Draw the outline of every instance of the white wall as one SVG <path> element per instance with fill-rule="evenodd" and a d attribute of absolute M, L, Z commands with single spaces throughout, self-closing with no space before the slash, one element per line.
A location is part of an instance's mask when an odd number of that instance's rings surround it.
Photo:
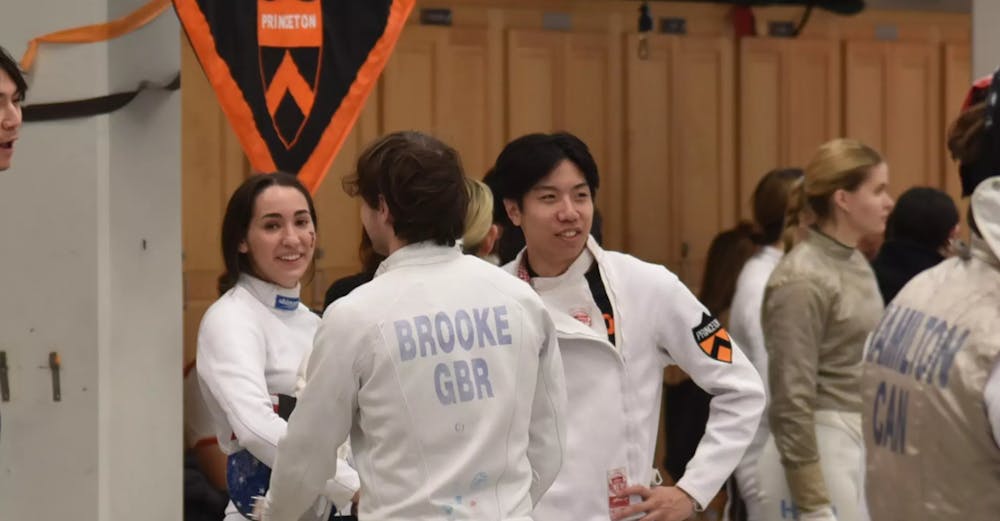
<path fill-rule="evenodd" d="M 60 520 L 181 520 L 181 282 L 179 93 L 145 93 L 127 107 L 108 116 L 25 125 L 16 146 L 12 168 L 0 174 L 0 289 L 0 350 L 7 351 L 11 381 L 11 402 L 0 404 L 0 519 L 7 521 Z M 109 43 L 42 47 L 38 59 L 27 103 L 76 99 L 132 89 L 143 79 L 163 81 L 179 70 L 179 26 L 169 10 L 149 27 Z M 0 43 L 19 58 L 30 38 L 53 30 L 111 20 L 134 10 L 146 0 L 4 0 L 0 22 Z M 50 350 L 62 354 L 62 402 L 53 402 L 47 359 Z"/>
<path fill-rule="evenodd" d="M 1000 18 L 1000 1 L 994 0 L 973 0 L 972 17 L 972 65 L 974 79 L 992 73 L 1000 64 Z"/>

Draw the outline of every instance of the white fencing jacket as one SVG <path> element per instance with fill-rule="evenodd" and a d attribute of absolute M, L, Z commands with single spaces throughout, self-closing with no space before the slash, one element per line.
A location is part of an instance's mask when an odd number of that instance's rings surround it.
<path fill-rule="evenodd" d="M 349 436 L 362 485 L 359 518 L 383 521 L 456 520 L 529 520 L 533 504 L 552 483 L 563 461 L 565 390 L 554 326 L 540 298 L 528 286 L 476 257 L 463 255 L 458 248 L 419 243 L 401 248 L 382 263 L 374 280 L 332 304 L 324 314 L 307 371 L 307 381 L 279 448 L 266 505 L 260 509 L 264 520 L 293 520 L 308 508 L 336 467 L 337 447 Z"/>
<path fill-rule="evenodd" d="M 567 419 L 567 450 L 563 466 L 556 480 L 536 508 L 534 518 L 540 521 L 605 521 L 609 518 L 608 471 L 625 467 L 629 484 L 649 485 L 653 478 L 653 461 L 659 421 L 664 368 L 675 363 L 713 397 L 705 435 L 678 485 L 701 505 L 707 505 L 733 471 L 753 437 L 765 404 L 762 380 L 745 355 L 731 341 L 728 349 L 715 340 L 728 340 L 726 332 L 676 276 L 661 266 L 647 263 L 625 254 L 601 250 L 592 237 L 586 246 L 596 261 L 614 312 L 615 343 L 574 317 L 575 311 L 548 307 L 556 326 L 565 371 L 568 400 Z M 516 274 L 523 258 L 524 251 L 503 269 Z"/>
<path fill-rule="evenodd" d="M 285 431 L 286 423 L 275 411 L 273 405 L 278 394 L 295 395 L 298 369 L 311 350 L 313 338 L 319 324 L 319 318 L 299 301 L 299 287 L 286 289 L 243 273 L 236 285 L 209 307 L 201 321 L 198 337 L 197 370 L 206 407 L 211 415 L 215 435 L 222 451 L 228 455 L 245 449 L 266 465 L 273 467 L 278 441 Z M 325 496 L 336 504 L 350 507 L 350 499 L 357 490 L 357 477 L 353 470 L 343 464 L 339 479 L 328 484 Z M 231 503 L 226 514 L 231 518 L 240 518 Z"/>

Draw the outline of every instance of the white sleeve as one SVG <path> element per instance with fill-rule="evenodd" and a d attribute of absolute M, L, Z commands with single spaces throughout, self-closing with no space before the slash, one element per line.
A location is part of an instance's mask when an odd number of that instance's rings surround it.
<path fill-rule="evenodd" d="M 672 281 L 663 291 L 660 301 L 665 308 L 662 319 L 657 326 L 658 345 L 665 347 L 673 360 L 701 388 L 713 396 L 704 435 L 677 486 L 686 492 L 702 507 L 706 507 L 735 469 L 753 438 L 765 406 L 764 388 L 761 379 L 749 360 L 730 338 L 731 347 L 728 351 L 720 347 L 715 358 L 703 350 L 693 333 L 710 316 L 707 310 L 681 282 L 672 276 Z M 724 341 L 728 335 L 720 326 L 714 335 Z"/>
<path fill-rule="evenodd" d="M 538 501 L 554 481 L 561 467 L 565 449 L 566 434 L 565 425 L 566 393 L 563 367 L 554 324 L 544 306 L 539 302 L 540 311 L 544 326 L 542 333 L 543 343 L 539 351 L 538 373 L 532 405 L 527 456 L 531 466 L 533 478 L 529 493 L 534 506 Z"/>
<path fill-rule="evenodd" d="M 207 313 L 199 329 L 196 366 L 203 393 L 208 393 L 221 408 L 229 426 L 241 446 L 266 465 L 273 466 L 275 452 L 278 441 L 285 431 L 286 423 L 274 410 L 265 377 L 266 345 L 262 332 L 254 325 L 251 317 L 244 317 L 225 309 L 215 309 Z M 228 439 L 228 433 L 217 432 L 217 436 L 224 436 Z"/>
<path fill-rule="evenodd" d="M 764 281 L 750 277 L 745 282 L 742 277 L 738 280 L 745 283 L 738 286 L 734 296 L 730 313 L 731 321 L 731 328 L 745 354 L 759 374 L 765 385 L 768 380 L 768 361 L 761 320 L 765 286 Z"/>
<path fill-rule="evenodd" d="M 272 472 L 268 499 L 262 520 L 295 521 L 314 504 L 316 498 L 326 493 L 329 480 L 337 480 L 338 448 L 348 437 L 357 407 L 358 382 L 370 371 L 371 351 L 356 356 L 363 341 L 363 332 L 358 331 L 357 324 L 362 322 L 361 317 L 354 317 L 342 306 L 338 306 L 338 313 L 326 313 L 317 334 L 307 373 L 307 381 L 289 421 L 287 432 L 278 447 L 276 460 Z"/>
<path fill-rule="evenodd" d="M 360 478 L 353 465 L 353 458 L 348 440 L 338 448 L 337 470 L 335 476 L 327 481 L 324 495 L 337 507 L 342 515 L 351 515 L 352 501 L 354 495 L 360 490 Z M 307 374 L 311 357 L 311 353 L 304 358 L 298 370 L 297 375 L 295 396 L 300 397 L 307 381 Z"/>
<path fill-rule="evenodd" d="M 992 428 L 992 433 L 995 441 L 1000 447 L 1000 362 L 997 362 L 991 372 L 984 389 L 984 399 L 990 424 Z"/>

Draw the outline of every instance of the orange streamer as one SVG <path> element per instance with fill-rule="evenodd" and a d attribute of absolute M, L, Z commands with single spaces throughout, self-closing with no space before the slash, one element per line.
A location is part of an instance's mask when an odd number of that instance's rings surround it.
<path fill-rule="evenodd" d="M 29 41 L 27 49 L 20 62 L 21 68 L 25 71 L 29 71 L 34 64 L 39 44 L 44 43 L 92 43 L 114 39 L 134 31 L 146 25 L 163 13 L 170 5 L 170 0 L 153 0 L 133 12 L 118 19 L 109 22 L 67 29 L 37 37 Z"/>

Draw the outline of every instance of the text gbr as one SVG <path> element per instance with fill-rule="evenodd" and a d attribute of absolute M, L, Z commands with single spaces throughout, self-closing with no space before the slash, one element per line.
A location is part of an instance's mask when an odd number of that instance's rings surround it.
<path fill-rule="evenodd" d="M 408 320 L 398 320 L 393 323 L 402 364 L 420 358 L 451 355 L 489 347 L 508 346 L 513 343 L 506 306 L 474 308 L 469 311 L 460 309 L 452 313 L 438 312 L 433 315 L 417 315 Z M 442 405 L 448 405 L 493 397 L 493 388 L 490 381 L 488 363 L 483 357 L 463 357 L 436 364 L 433 375 L 435 392 Z"/>

